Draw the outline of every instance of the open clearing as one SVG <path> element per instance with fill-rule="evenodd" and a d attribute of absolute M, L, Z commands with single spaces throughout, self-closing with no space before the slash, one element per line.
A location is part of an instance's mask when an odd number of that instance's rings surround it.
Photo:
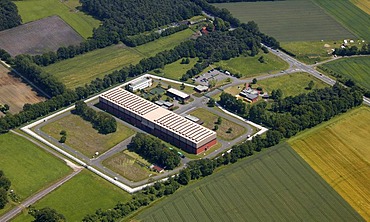
<path fill-rule="evenodd" d="M 370 0 L 349 0 L 358 7 L 365 12 L 370 15 Z"/>
<path fill-rule="evenodd" d="M 10 107 L 10 113 L 14 114 L 17 113 L 23 109 L 24 104 L 28 103 L 31 104 L 40 102 L 45 100 L 45 98 L 38 96 L 37 92 L 34 91 L 30 86 L 26 84 L 20 79 L 8 74 L 9 70 L 4 67 L 5 66 L 0 65 L 0 104 L 8 104 Z"/>
<path fill-rule="evenodd" d="M 226 8 L 237 18 L 243 22 L 254 21 L 259 25 L 261 31 L 276 38 L 280 41 L 304 41 L 342 39 L 351 38 L 355 38 L 355 36 L 338 22 L 326 13 L 323 9 L 318 6 L 311 0 L 288 0 L 284 1 L 262 2 L 221 3 L 219 4 L 212 4 L 220 8 Z M 340 2 L 343 0 L 338 0 L 334 1 L 330 0 L 319 0 L 317 1 L 330 2 Z M 347 14 L 342 10 L 337 10 L 342 14 Z M 368 25 L 363 27 L 364 29 L 370 25 Z M 337 8 L 333 6 L 334 11 Z"/>
<path fill-rule="evenodd" d="M 158 174 L 148 169 L 151 164 L 149 163 L 137 154 L 126 150 L 119 153 L 103 161 L 103 165 L 122 176 L 131 181 L 137 182 L 146 179 L 148 179 L 149 175 L 153 176 Z"/>
<path fill-rule="evenodd" d="M 65 163 L 43 150 L 29 141 L 12 133 L 8 133 L 0 135 L 0 151 L 1 155 L 0 162 L 0 168 L 11 181 L 11 189 L 19 196 L 21 201 L 55 182 L 57 180 L 65 176 L 72 171 Z M 0 210 L 0 214 L 4 213 L 8 209 Z M 10 203 L 6 206 L 10 207 Z"/>
<path fill-rule="evenodd" d="M 370 15 L 363 11 L 348 0 L 312 0 L 318 5 L 329 13 L 334 18 L 348 29 L 355 33 L 359 37 L 366 40 L 370 41 Z M 331 38 L 334 39 L 338 39 L 339 35 L 337 38 Z"/>
<path fill-rule="evenodd" d="M 218 125 L 217 136 L 218 137 L 224 140 L 232 140 L 240 136 L 245 133 L 246 129 L 241 126 L 233 122 L 223 118 L 221 118 L 222 120 L 221 124 Z M 203 126 L 213 130 L 219 117 L 219 116 L 209 111 L 202 108 L 193 111 L 188 114 L 198 117 L 201 121 L 205 122 L 204 123 Z M 233 130 L 229 133 L 227 133 L 227 132 L 230 127 Z"/>
<path fill-rule="evenodd" d="M 164 69 L 159 69 L 160 73 L 152 72 L 151 73 L 151 74 L 164 77 L 167 78 L 176 80 L 180 80 L 181 76 L 184 74 L 195 65 L 198 60 L 198 58 L 189 58 L 190 61 L 189 64 L 181 64 L 182 59 L 176 61 L 176 62 L 169 64 L 164 67 Z"/>
<path fill-rule="evenodd" d="M 139 214 L 136 219 L 144 221 L 302 221 L 306 220 L 319 221 L 362 221 L 361 217 L 298 155 L 286 144 L 282 144 L 276 147 L 234 164 L 210 176 L 192 184 L 179 191 Z"/>
<path fill-rule="evenodd" d="M 131 64 L 135 65 L 142 59 L 156 54 L 162 51 L 170 49 L 181 43 L 183 41 L 187 40 L 193 33 L 191 30 L 187 29 L 171 35 L 164 37 L 140 46 L 134 48 L 126 47 L 125 45 L 121 44 L 95 50 L 91 52 L 69 59 L 44 67 L 44 70 L 54 75 L 64 83 L 69 88 L 75 88 L 89 83 L 98 77 L 102 78 L 104 75 L 120 69 Z"/>
<path fill-rule="evenodd" d="M 248 57 L 242 56 L 230 59 L 231 60 L 223 60 L 219 62 L 215 63 L 215 66 L 220 66 L 223 70 L 227 70 L 233 73 L 240 73 L 242 76 L 242 78 L 247 78 L 257 76 L 263 74 L 277 73 L 282 70 L 289 68 L 288 63 L 276 56 L 271 53 L 266 54 L 261 53 L 253 57 Z M 264 63 L 259 62 L 258 60 L 262 55 L 265 61 Z"/>
<path fill-rule="evenodd" d="M 71 114 L 60 119 L 58 119 L 42 127 L 41 130 L 47 134 L 58 140 L 61 138 L 60 132 L 64 129 L 67 133 L 67 137 L 66 144 L 71 147 L 79 151 L 88 157 L 92 157 L 96 152 L 103 153 L 116 145 L 131 136 L 135 133 L 132 129 L 125 126 L 117 120 L 117 131 L 106 135 L 98 133 L 98 131 L 92 127 L 92 124 L 84 120 L 78 115 Z"/>
<path fill-rule="evenodd" d="M 5 30 L 0 32 L 0 48 L 6 50 L 10 55 L 15 56 L 21 54 L 32 54 L 30 55 L 40 54 L 51 51 L 55 51 L 62 46 L 77 45 L 84 40 L 82 37 L 58 16 L 52 16 L 44 19 L 18 26 L 14 28 Z"/>
<path fill-rule="evenodd" d="M 370 57 L 368 56 L 366 57 L 359 57 L 345 58 L 323 64 L 321 67 L 328 69 L 329 69 L 329 71 L 324 71 L 330 74 L 330 70 L 335 73 L 340 74 L 353 80 L 359 85 L 366 88 L 366 89 L 370 90 Z"/>
<path fill-rule="evenodd" d="M 83 37 L 86 39 L 92 35 L 92 30 L 100 25 L 100 21 L 95 19 L 91 16 L 77 10 L 76 7 L 80 5 L 79 0 L 68 0 L 64 1 L 56 0 L 24 0 L 20 1 L 14 1 L 18 8 L 19 14 L 21 15 L 23 23 L 26 23 L 48 17 L 54 15 L 58 15 L 75 30 Z"/>
<path fill-rule="evenodd" d="M 88 171 L 84 170 L 73 178 L 51 193 L 33 205 L 37 209 L 45 207 L 51 207 L 66 217 L 67 221 L 82 221 L 83 217 L 89 214 L 93 214 L 98 209 L 105 209 L 112 208 L 119 202 L 125 202 L 131 199 L 131 196 L 127 193 L 96 175 Z M 25 211 L 13 220 L 15 222 L 31 222 L 34 218 Z"/>
<path fill-rule="evenodd" d="M 303 133 L 297 137 L 290 140 L 289 143 L 311 166 L 320 175 L 356 210 L 364 217 L 366 221 L 370 221 L 370 145 L 370 139 L 369 135 L 370 129 L 370 107 L 361 107 L 335 118 L 330 121 Z"/>

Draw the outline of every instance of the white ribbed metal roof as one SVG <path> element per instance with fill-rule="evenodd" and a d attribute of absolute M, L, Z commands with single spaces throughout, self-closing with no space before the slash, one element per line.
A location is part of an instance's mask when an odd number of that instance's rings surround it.
<path fill-rule="evenodd" d="M 116 89 L 100 95 L 105 99 L 111 102 L 140 116 L 145 119 L 158 125 L 170 131 L 195 143 L 197 143 L 207 138 L 207 137 L 216 135 L 216 132 L 204 127 L 168 110 L 161 107 L 143 98 L 125 90 L 121 88 Z"/>

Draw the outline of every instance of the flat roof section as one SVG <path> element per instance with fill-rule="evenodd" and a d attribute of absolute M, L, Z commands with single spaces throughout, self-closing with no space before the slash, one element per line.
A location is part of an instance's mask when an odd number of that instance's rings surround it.
<path fill-rule="evenodd" d="M 179 90 L 172 88 L 168 89 L 167 92 L 169 92 L 183 99 L 185 99 L 189 97 L 190 95 L 187 94 Z"/>
<path fill-rule="evenodd" d="M 125 109 L 130 111 L 135 114 L 168 130 L 195 143 L 197 143 L 211 136 L 215 136 L 216 132 L 213 131 L 189 120 L 179 115 L 161 107 L 143 98 L 121 88 L 117 88 L 109 92 L 102 94 L 101 97 Z"/>

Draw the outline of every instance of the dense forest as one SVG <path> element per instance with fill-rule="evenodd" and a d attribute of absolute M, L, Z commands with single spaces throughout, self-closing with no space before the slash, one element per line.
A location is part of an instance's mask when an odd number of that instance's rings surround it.
<path fill-rule="evenodd" d="M 207 0 L 208 3 L 222 3 L 237 2 L 252 2 L 267 1 L 284 1 L 282 0 Z"/>
<path fill-rule="evenodd" d="M 12 1 L 8 0 L 0 0 L 0 31 L 3 30 L 15 27 L 21 24 L 21 18 L 18 14 L 18 10 L 17 7 Z"/>
<path fill-rule="evenodd" d="M 122 40 L 125 37 L 129 35 L 135 35 L 146 31 L 150 31 L 161 26 L 187 19 L 196 15 L 201 14 L 201 8 L 195 4 L 188 0 L 164 0 L 160 1 L 142 0 L 139 2 L 135 0 L 113 0 L 109 1 L 105 0 L 79 0 L 82 4 L 82 10 L 104 22 L 103 25 L 96 30 L 95 37 L 101 34 L 100 31 L 109 33 L 109 38 L 117 38 Z"/>
<path fill-rule="evenodd" d="M 164 169 L 172 170 L 180 164 L 180 158 L 176 151 L 168 149 L 166 146 L 161 140 L 143 133 L 137 133 L 128 146 L 129 150 L 137 153 L 151 163 L 153 163 L 166 168 Z"/>

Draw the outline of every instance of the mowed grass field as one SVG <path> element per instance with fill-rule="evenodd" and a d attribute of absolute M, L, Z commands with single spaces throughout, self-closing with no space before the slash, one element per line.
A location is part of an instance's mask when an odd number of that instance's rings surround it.
<path fill-rule="evenodd" d="M 370 56 L 366 56 L 368 57 L 359 57 L 345 58 L 326 63 L 321 66 L 322 67 L 330 70 L 328 73 L 330 74 L 330 71 L 332 71 L 338 74 L 340 74 L 353 80 L 359 85 L 366 88 L 370 91 Z"/>
<path fill-rule="evenodd" d="M 365 12 L 370 15 L 370 0 L 349 0 L 358 7 Z"/>
<path fill-rule="evenodd" d="M 282 70 L 289 68 L 288 63 L 276 56 L 271 53 L 266 54 L 260 53 L 253 57 L 248 57 L 242 56 L 230 59 L 231 60 L 223 60 L 219 62 L 215 63 L 215 66 L 220 66 L 223 70 L 227 70 L 233 73 L 240 73 L 242 76 L 242 78 L 248 78 L 264 74 L 276 73 Z M 262 55 L 265 61 L 264 63 L 259 62 L 258 60 Z"/>
<path fill-rule="evenodd" d="M 83 37 L 86 39 L 91 36 L 93 28 L 97 28 L 101 22 L 95 19 L 91 16 L 87 15 L 82 12 L 77 10 L 75 7 L 80 5 L 79 0 L 68 0 L 64 1 L 56 0 L 23 0 L 13 2 L 17 5 L 19 14 L 21 15 L 23 23 L 28 23 L 28 22 L 37 20 L 54 15 L 58 15 L 75 30 Z"/>
<path fill-rule="evenodd" d="M 282 144 L 225 168 L 221 171 L 188 186 L 140 213 L 135 219 L 142 221 L 159 221 L 163 222 L 172 221 L 278 221 L 362 221 L 361 217 L 329 185 L 292 149 L 286 144 Z"/>
<path fill-rule="evenodd" d="M 183 74 L 184 74 L 195 65 L 198 60 L 198 58 L 189 58 L 190 62 L 189 64 L 181 64 L 182 59 L 179 60 L 173 63 L 169 64 L 164 67 L 164 69 L 160 69 L 160 73 L 150 72 L 154 75 L 156 75 L 171 79 L 178 80 L 180 79 Z"/>
<path fill-rule="evenodd" d="M 227 119 L 221 117 L 222 121 L 218 126 L 217 135 L 220 139 L 227 140 L 232 140 L 240 136 L 245 133 L 246 129 L 240 125 Z M 199 118 L 203 123 L 204 121 L 203 126 L 213 130 L 219 117 L 219 116 L 205 109 L 201 108 L 199 108 L 189 113 L 189 114 Z M 227 132 L 230 127 L 233 130 L 229 133 L 227 133 Z"/>
<path fill-rule="evenodd" d="M 370 221 L 370 145 L 370 139 L 369 135 L 370 129 L 370 107 L 360 107 L 338 117 L 326 123 L 305 132 L 289 141 L 289 143 L 311 166 L 320 175 L 356 210 L 363 216 L 366 221 Z"/>
<path fill-rule="evenodd" d="M 348 0 L 310 0 L 315 2 L 319 6 L 325 10 L 335 19 L 348 29 L 354 33 L 360 38 L 370 41 L 370 15 L 365 12 L 352 3 Z M 339 38 L 334 38 L 337 39 Z"/>
<path fill-rule="evenodd" d="M 127 193 L 103 179 L 92 173 L 84 170 L 73 178 L 51 193 L 33 205 L 35 208 L 39 209 L 45 207 L 50 207 L 55 209 L 66 217 L 67 221 L 82 221 L 83 217 L 89 214 L 93 214 L 96 210 L 113 208 L 118 202 L 125 202 L 131 199 L 131 196 Z M 34 220 L 33 216 L 28 215 L 26 210 L 12 221 L 14 222 L 30 222 Z"/>
<path fill-rule="evenodd" d="M 54 75 L 64 83 L 69 88 L 75 88 L 89 83 L 98 77 L 102 78 L 104 75 L 120 69 L 131 64 L 135 65 L 143 58 L 152 56 L 162 51 L 171 49 L 189 38 L 194 33 L 189 29 L 187 29 L 174 34 L 134 48 L 126 47 L 125 45 L 121 44 L 95 50 L 91 52 L 66 60 L 55 63 L 44 68 L 45 71 Z"/>
<path fill-rule="evenodd" d="M 64 129 L 67 133 L 67 139 L 65 143 L 69 146 L 77 150 L 87 156 L 92 157 L 97 151 L 101 154 L 108 150 L 119 143 L 131 136 L 135 133 L 132 129 L 127 127 L 121 123 L 117 121 L 117 131 L 106 135 L 98 133 L 98 131 L 92 127 L 92 124 L 84 120 L 78 115 L 71 114 L 64 117 L 56 120 L 40 128 L 42 131 L 51 136 L 57 140 L 61 138 L 60 132 Z"/>
<path fill-rule="evenodd" d="M 55 182 L 73 171 L 64 162 L 58 159 L 26 139 L 19 136 L 13 133 L 8 133 L 0 135 L 0 151 L 1 155 L 0 160 L 0 168 L 11 181 L 11 188 L 19 197 L 21 201 Z M 6 208 L 0 211 L 0 215 L 4 213 L 12 205 L 8 204 Z"/>
<path fill-rule="evenodd" d="M 311 0 L 285 0 L 287 1 L 259 2 L 223 3 L 214 4 L 216 7 L 228 9 L 234 16 L 243 22 L 254 21 L 257 23 L 261 31 L 276 38 L 281 42 L 296 41 L 330 40 L 337 39 L 355 38 L 355 34 L 353 34 L 345 28 Z M 342 0 L 335 1 L 331 0 L 317 0 L 324 2 L 337 2 Z M 347 12 L 339 11 L 346 17 Z"/>
<path fill-rule="evenodd" d="M 118 153 L 111 157 L 103 161 L 103 165 L 115 172 L 119 174 L 127 179 L 135 182 L 150 178 L 149 175 L 155 176 L 154 175 L 158 174 L 152 171 L 144 166 L 150 166 L 151 164 L 145 160 L 136 153 L 125 150 L 125 151 Z"/>
<path fill-rule="evenodd" d="M 28 103 L 31 104 L 40 102 L 45 100 L 45 98 L 37 95 L 39 94 L 33 90 L 30 86 L 22 82 L 22 80 L 13 76 L 9 74 L 9 70 L 4 67 L 5 66 L 0 65 L 0 104 L 8 104 L 10 107 L 10 113 L 14 114 L 17 113 L 23 109 L 24 104 Z"/>

